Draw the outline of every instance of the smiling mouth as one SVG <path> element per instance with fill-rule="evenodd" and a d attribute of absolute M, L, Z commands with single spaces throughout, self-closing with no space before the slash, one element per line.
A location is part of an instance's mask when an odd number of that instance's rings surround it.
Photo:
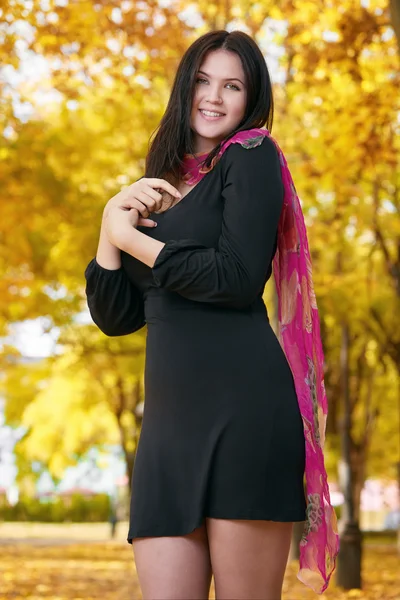
<path fill-rule="evenodd" d="M 207 119 L 216 119 L 225 116 L 225 115 L 226 114 L 215 111 L 210 111 L 203 109 L 199 109 L 199 112 Z"/>

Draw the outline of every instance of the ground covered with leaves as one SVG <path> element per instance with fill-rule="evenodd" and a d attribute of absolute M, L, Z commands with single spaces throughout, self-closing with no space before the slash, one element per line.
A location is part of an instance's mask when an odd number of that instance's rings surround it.
<path fill-rule="evenodd" d="M 134 564 L 132 548 L 122 538 L 115 541 L 100 540 L 90 541 L 62 538 L 13 538 L 1 536 L 0 541 L 0 600 L 38 599 L 72 600 L 141 600 L 141 595 Z M 364 589 L 345 592 L 335 587 L 334 577 L 329 588 L 322 597 L 331 600 L 361 599 L 366 600 L 400 600 L 400 560 L 393 545 L 367 545 L 364 551 L 363 573 Z M 298 567 L 297 561 L 293 561 L 288 565 L 284 585 L 283 600 L 316 599 L 316 595 L 297 580 L 296 575 Z M 210 600 L 215 598 L 213 584 L 210 594 Z"/>

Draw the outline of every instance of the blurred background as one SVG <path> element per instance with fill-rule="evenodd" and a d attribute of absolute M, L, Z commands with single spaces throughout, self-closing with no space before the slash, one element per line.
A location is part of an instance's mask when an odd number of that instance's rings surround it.
<path fill-rule="evenodd" d="M 219 0 L 214 2 L 81 0 L 1 0 L 0 5 L 0 361 L 0 598 L 114 599 L 141 598 L 131 548 L 126 542 L 130 482 L 144 406 L 143 372 L 146 330 L 120 338 L 106 338 L 92 322 L 86 306 L 84 269 L 96 251 L 102 211 L 108 199 L 142 175 L 149 139 L 164 111 L 177 64 L 189 43 L 211 29 L 243 30 L 253 36 L 264 53 L 274 83 L 275 119 L 272 132 L 286 155 L 301 200 L 308 230 L 326 363 L 325 381 L 330 408 L 325 449 L 332 501 L 339 517 L 342 549 L 326 598 L 400 599 L 400 199 L 400 0 Z M 284 600 L 316 597 L 296 579 L 299 533 L 296 529 L 284 584 Z M 264 298 L 273 322 L 276 299 L 271 279 Z"/>

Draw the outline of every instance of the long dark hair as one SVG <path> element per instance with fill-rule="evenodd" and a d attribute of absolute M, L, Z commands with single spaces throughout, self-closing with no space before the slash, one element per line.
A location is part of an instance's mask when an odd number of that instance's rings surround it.
<path fill-rule="evenodd" d="M 166 110 L 155 133 L 155 137 L 151 142 L 146 159 L 145 177 L 154 177 L 163 178 L 173 183 L 179 179 L 179 172 L 185 153 L 194 153 L 193 133 L 190 126 L 191 112 L 197 73 L 208 52 L 220 49 L 235 52 L 240 58 L 245 75 L 247 92 L 247 101 L 244 117 L 235 130 L 229 133 L 208 155 L 204 163 L 208 167 L 213 158 L 219 151 L 221 144 L 239 131 L 266 125 L 271 132 L 273 119 L 273 97 L 271 80 L 265 60 L 258 46 L 250 36 L 241 31 L 216 30 L 207 33 L 197 39 L 186 51 L 179 64 Z"/>

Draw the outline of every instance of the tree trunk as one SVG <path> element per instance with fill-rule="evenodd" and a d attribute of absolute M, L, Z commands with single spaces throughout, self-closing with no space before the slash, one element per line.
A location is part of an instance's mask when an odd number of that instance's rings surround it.
<path fill-rule="evenodd" d="M 400 460 L 397 465 L 398 469 L 398 498 L 399 512 L 400 510 Z M 400 518 L 398 522 L 397 539 L 397 551 L 400 556 Z"/>
<path fill-rule="evenodd" d="M 304 528 L 304 522 L 295 522 L 293 528 L 291 544 L 290 552 L 289 557 L 289 561 L 295 560 L 299 560 L 300 554 L 300 542 L 301 538 Z"/>
<path fill-rule="evenodd" d="M 398 486 L 398 509 L 400 512 L 400 456 L 397 464 Z M 398 385 L 398 407 L 399 427 L 399 449 L 400 447 L 400 380 L 399 378 Z M 397 541 L 397 549 L 399 556 L 400 554 L 400 517 L 398 522 Z"/>
<path fill-rule="evenodd" d="M 126 472 L 128 479 L 127 487 L 130 493 L 132 480 L 132 475 L 134 463 L 134 454 L 126 451 L 125 447 L 124 449 L 125 458 L 126 464 Z"/>
<path fill-rule="evenodd" d="M 128 395 L 124 388 L 124 383 L 122 377 L 119 377 L 116 384 L 116 401 L 115 414 L 120 434 L 120 441 L 124 456 L 126 465 L 126 469 L 128 493 L 131 491 L 132 474 L 137 447 L 142 421 L 142 412 L 137 409 L 142 399 L 141 390 L 141 385 L 139 379 L 134 383 L 131 392 L 131 402 L 129 402 Z M 123 420 L 124 411 L 130 411 L 132 415 L 134 424 L 134 428 L 128 428 L 124 425 Z M 134 450 L 131 449 L 133 438 L 135 442 Z"/>
<path fill-rule="evenodd" d="M 351 412 L 349 370 L 349 326 L 343 322 L 342 327 L 342 345 L 340 362 L 342 382 L 342 393 L 344 408 L 343 420 L 341 428 L 342 456 L 339 472 L 339 476 L 341 480 L 341 488 L 344 494 L 343 515 L 341 521 L 340 551 L 338 557 L 336 576 L 336 584 L 346 589 L 361 588 L 361 571 L 362 543 L 358 519 L 356 518 L 354 497 L 355 481 L 351 452 Z"/>
<path fill-rule="evenodd" d="M 390 11 L 391 17 L 391 23 L 395 34 L 397 39 L 399 51 L 400 53 L 400 0 L 389 0 Z"/>

